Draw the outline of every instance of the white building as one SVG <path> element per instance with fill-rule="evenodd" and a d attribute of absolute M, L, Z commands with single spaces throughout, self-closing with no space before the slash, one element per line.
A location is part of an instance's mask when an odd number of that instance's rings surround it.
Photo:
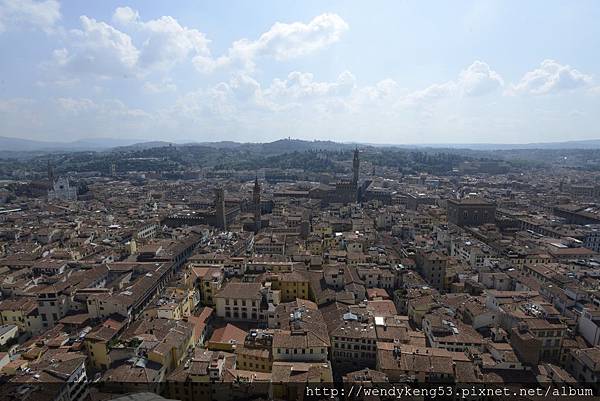
<path fill-rule="evenodd" d="M 8 325 L 4 325 L 0 326 L 0 345 L 4 345 L 12 339 L 16 338 L 18 335 L 18 325 L 9 324 Z"/>
<path fill-rule="evenodd" d="M 462 261 L 477 269 L 481 269 L 487 261 L 493 257 L 493 255 L 490 247 L 485 244 L 471 238 L 459 237 L 452 239 L 450 244 L 451 248 L 451 256 L 457 257 Z"/>
<path fill-rule="evenodd" d="M 578 321 L 578 330 L 581 335 L 586 339 L 586 341 L 594 346 L 600 345 L 600 310 L 594 309 L 584 308 L 581 316 Z"/>
<path fill-rule="evenodd" d="M 53 189 L 48 191 L 48 196 L 49 200 L 55 200 L 72 201 L 77 200 L 77 188 L 70 185 L 68 178 L 59 177 L 58 180 L 53 183 Z"/>
<path fill-rule="evenodd" d="M 600 253 L 600 225 L 590 225 L 591 230 L 584 239 L 584 245 L 585 247 L 594 251 Z"/>

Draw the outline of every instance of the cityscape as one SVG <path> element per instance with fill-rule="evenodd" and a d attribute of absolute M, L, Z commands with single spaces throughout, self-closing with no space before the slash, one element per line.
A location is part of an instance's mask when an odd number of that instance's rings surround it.
<path fill-rule="evenodd" d="M 599 7 L 593 3 L 527 2 L 461 2 L 431 5 L 435 12 L 415 2 L 384 2 L 372 8 L 358 2 L 230 2 L 230 6 L 179 1 L 161 4 L 71 3 L 54 0 L 0 0 L 0 45 L 7 56 L 0 71 L 0 400 L 78 401 L 415 399 L 492 400 L 596 399 L 600 394 L 600 135 L 598 118 L 600 61 L 587 50 L 600 46 Z M 528 18 L 546 21 L 534 33 Z M 551 38 L 534 45 L 528 40 L 539 35 Z"/>
<path fill-rule="evenodd" d="M 27 393 L 45 390 L 34 384 L 47 381 L 65 391 L 69 400 L 102 399 L 100 389 L 128 393 L 142 387 L 171 399 L 210 399 L 209 395 L 192 389 L 195 383 L 214 383 L 224 392 L 287 399 L 303 398 L 288 383 L 370 382 L 375 383 L 585 383 L 597 389 L 600 354 L 600 180 L 600 150 L 561 150 L 560 155 L 588 155 L 564 166 L 551 159 L 556 151 L 539 150 L 549 161 L 496 160 L 449 149 L 410 150 L 285 139 L 260 146 L 239 144 L 247 159 L 238 150 L 231 167 L 223 156 L 211 167 L 196 167 L 200 157 L 188 158 L 189 154 L 220 153 L 219 144 L 151 147 L 141 144 L 99 153 L 55 153 L 31 158 L 20 168 L 3 169 L 1 255 L 2 378 Z M 272 167 L 245 168 L 256 161 L 255 152 Z"/>

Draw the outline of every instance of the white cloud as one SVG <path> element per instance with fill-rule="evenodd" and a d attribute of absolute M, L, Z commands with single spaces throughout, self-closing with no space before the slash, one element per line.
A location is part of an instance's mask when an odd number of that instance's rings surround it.
<path fill-rule="evenodd" d="M 74 116 L 89 118 L 98 121 L 102 121 L 112 124 L 118 124 L 121 118 L 129 120 L 137 120 L 141 119 L 146 120 L 152 119 L 152 115 L 141 109 L 130 108 L 125 103 L 118 99 L 94 100 L 87 98 L 79 98 L 63 97 L 61 98 L 56 98 L 55 102 L 58 107 L 58 110 Z"/>
<path fill-rule="evenodd" d="M 249 76 L 241 74 L 233 77 L 227 81 L 218 83 L 210 87 L 191 91 L 178 98 L 173 106 L 163 110 L 162 115 L 168 120 L 178 123 L 182 121 L 188 121 L 194 123 L 218 123 L 238 121 L 242 113 L 247 113 L 258 110 L 266 110 L 270 108 L 266 103 L 259 83 Z"/>
<path fill-rule="evenodd" d="M 398 83 L 392 79 L 384 79 L 371 86 L 357 87 L 354 92 L 351 100 L 352 106 L 355 110 L 363 110 L 367 107 L 374 106 L 381 108 L 384 107 L 388 109 L 399 100 L 401 93 Z"/>
<path fill-rule="evenodd" d="M 355 78 L 350 72 L 344 71 L 333 82 L 321 81 L 316 81 L 311 73 L 297 72 L 289 73 L 286 79 L 275 79 L 265 87 L 249 75 L 242 73 L 236 74 L 228 80 L 217 84 L 209 88 L 191 92 L 179 98 L 173 108 L 168 111 L 171 119 L 176 119 L 178 115 L 196 121 L 208 118 L 214 118 L 220 121 L 228 119 L 235 121 L 245 118 L 248 114 L 285 112 L 294 109 L 309 109 L 322 110 L 350 98 L 355 87 Z"/>
<path fill-rule="evenodd" d="M 424 89 L 415 91 L 406 95 L 401 101 L 406 104 L 424 104 L 434 102 L 438 100 L 454 96 L 472 97 L 485 95 L 491 93 L 504 85 L 504 81 L 498 73 L 490 68 L 488 64 L 481 61 L 477 60 L 460 72 L 458 78 L 444 83 L 439 83 L 433 84 Z"/>
<path fill-rule="evenodd" d="M 237 102 L 244 103 L 251 106 L 264 106 L 265 104 L 261 86 L 254 78 L 244 74 L 239 74 L 232 78 L 227 85 L 228 89 Z"/>
<path fill-rule="evenodd" d="M 495 71 L 491 69 L 487 63 L 477 60 L 459 74 L 458 86 L 464 95 L 471 96 L 478 96 L 487 94 L 495 90 L 504 85 L 504 82 L 500 75 Z"/>
<path fill-rule="evenodd" d="M 211 88 L 190 92 L 179 98 L 173 107 L 165 111 L 167 118 L 179 123 L 185 122 L 182 120 L 188 120 L 192 122 L 206 121 L 209 117 L 213 123 L 214 119 L 221 120 L 226 120 L 235 119 L 236 108 L 232 97 L 232 93 L 229 85 L 225 83 L 221 83 Z"/>
<path fill-rule="evenodd" d="M 112 20 L 118 25 L 125 25 L 138 22 L 139 18 L 139 12 L 129 7 L 119 7 L 114 10 Z"/>
<path fill-rule="evenodd" d="M 480 96 L 488 94 L 500 87 L 504 84 L 503 80 L 497 72 L 491 69 L 487 63 L 477 60 L 468 67 L 461 71 L 457 79 L 443 83 L 433 84 L 422 90 L 416 91 L 407 95 L 405 99 L 408 103 L 412 103 L 431 102 L 440 99 L 452 96 Z"/>
<path fill-rule="evenodd" d="M 340 40 L 342 34 L 349 29 L 348 25 L 338 14 L 325 13 L 314 18 L 308 23 L 299 22 L 287 23 L 277 22 L 266 32 L 261 35 L 257 40 L 242 39 L 234 42 L 226 54 L 216 59 L 202 55 L 195 58 L 194 63 L 199 70 L 206 72 L 218 67 L 226 66 L 249 70 L 253 69 L 258 57 L 269 57 L 279 61 L 287 60 L 304 56 L 326 47 Z"/>
<path fill-rule="evenodd" d="M 436 100 L 447 97 L 455 93 L 457 89 L 457 85 L 454 81 L 450 81 L 440 84 L 433 84 L 424 89 L 415 91 L 407 95 L 404 99 L 409 103 L 416 103 L 436 101 Z"/>
<path fill-rule="evenodd" d="M 456 79 L 410 92 L 401 89 L 395 80 L 385 79 L 369 86 L 358 86 L 355 76 L 350 71 L 343 71 L 335 79 L 328 81 L 317 80 L 312 73 L 296 71 L 289 73 L 285 79 L 275 78 L 269 83 L 263 85 L 245 73 L 241 73 L 228 80 L 217 84 L 207 89 L 195 91 L 179 98 L 176 105 L 169 113 L 171 119 L 177 119 L 177 112 L 196 122 L 213 118 L 218 122 L 231 118 L 231 122 L 272 117 L 276 115 L 284 121 L 293 121 L 304 117 L 318 120 L 329 121 L 344 115 L 349 121 L 360 119 L 382 118 L 396 120 L 401 113 L 417 111 L 421 117 L 427 113 L 432 116 L 438 100 L 450 98 L 458 99 L 489 94 L 504 84 L 502 78 L 484 62 L 476 61 L 460 72 Z"/>
<path fill-rule="evenodd" d="M 0 0 L 0 33 L 10 28 L 18 26 L 31 26 L 42 30 L 48 33 L 54 31 L 56 23 L 61 19 L 60 6 L 58 0 L 47 0 L 43 1 L 27 0 Z"/>
<path fill-rule="evenodd" d="M 279 22 L 273 25 L 271 29 L 260 36 L 258 40 L 254 42 L 238 41 L 233 47 L 235 52 L 246 53 L 246 52 L 272 56 L 279 60 L 283 60 L 303 56 L 312 52 L 318 50 L 338 41 L 343 33 L 348 30 L 348 25 L 339 15 L 326 13 L 316 17 L 307 24 L 300 22 L 296 22 L 289 24 Z"/>
<path fill-rule="evenodd" d="M 399 87 L 397 82 L 391 79 L 385 79 L 378 82 L 374 87 L 377 98 L 387 98 L 394 95 L 398 91 L 398 87 Z"/>
<path fill-rule="evenodd" d="M 345 71 L 340 74 L 334 82 L 319 82 L 314 80 L 314 74 L 296 71 L 289 74 L 285 80 L 278 79 L 274 79 L 269 88 L 265 89 L 265 93 L 272 101 L 293 101 L 318 98 L 328 96 L 342 96 L 350 94 L 354 88 L 356 83 L 356 79 L 352 73 Z"/>
<path fill-rule="evenodd" d="M 217 58 L 212 56 L 209 48 L 210 40 L 201 31 L 183 26 L 173 17 L 167 16 L 145 21 L 141 19 L 139 12 L 129 7 L 117 7 L 111 19 L 114 26 L 87 16 L 80 16 L 81 28 L 68 31 L 65 37 L 64 47 L 54 50 L 52 62 L 45 65 L 59 68 L 59 76 L 49 76 L 41 83 L 64 82 L 78 78 L 78 74 L 104 78 L 117 77 L 146 77 L 155 72 L 161 73 L 163 82 L 168 79 L 167 71 L 177 64 L 191 61 L 196 68 L 205 72 L 211 71 L 220 66 L 227 66 L 240 77 L 253 69 L 258 59 L 264 57 L 280 61 L 307 55 L 338 41 L 348 27 L 347 23 L 336 14 L 322 14 L 308 22 L 276 23 L 256 40 L 241 39 L 233 43 L 225 55 Z M 304 81 L 281 83 L 292 86 L 288 90 L 305 85 L 301 90 L 318 92 L 324 90 L 323 83 L 307 83 L 311 78 L 307 76 L 287 77 Z M 174 85 L 149 82 L 142 85 L 142 89 L 149 94 L 175 90 Z M 336 82 L 331 88 L 350 90 L 354 84 L 354 77 L 346 75 L 339 78 L 347 81 Z"/>
<path fill-rule="evenodd" d="M 141 34 L 143 43 L 140 48 L 140 56 L 139 60 L 140 68 L 159 68 L 166 69 L 191 57 L 210 57 L 210 51 L 208 46 L 210 42 L 202 32 L 182 26 L 176 19 L 170 16 L 163 16 L 155 20 L 143 21 L 139 18 L 139 12 L 128 7 L 118 7 L 113 14 L 113 21 L 124 28 L 133 28 Z"/>
<path fill-rule="evenodd" d="M 53 54 L 54 65 L 60 67 L 70 73 L 90 74 L 102 77 L 144 76 L 154 70 L 165 70 L 194 56 L 210 56 L 208 45 L 209 41 L 200 31 L 182 26 L 171 16 L 163 16 L 155 20 L 141 21 L 138 12 L 128 7 L 119 7 L 114 12 L 113 21 L 119 25 L 119 29 L 105 22 L 96 20 L 87 16 L 80 16 L 81 29 L 73 29 L 67 33 L 65 48 L 56 49 Z M 136 45 L 127 30 L 131 30 L 140 44 Z M 145 87 L 151 91 L 156 88 L 150 84 Z"/>
<path fill-rule="evenodd" d="M 52 139 L 66 135 L 76 138 L 97 136 L 104 137 L 117 137 L 126 133 L 131 136 L 146 136 L 155 133 L 158 118 L 154 113 L 150 113 L 143 109 L 130 107 L 122 101 L 114 98 L 101 99 L 73 96 L 75 97 L 58 97 L 45 101 L 23 98 L 0 100 L 0 127 L 3 132 L 26 132 L 34 137 Z"/>
<path fill-rule="evenodd" d="M 136 108 L 131 108 L 122 101 L 118 99 L 109 99 L 104 101 L 98 105 L 99 115 L 105 117 L 108 123 L 117 125 L 121 122 L 125 122 L 129 123 L 138 121 L 146 123 L 154 121 L 154 116 L 150 113 L 142 109 Z"/>
<path fill-rule="evenodd" d="M 547 59 L 542 62 L 539 68 L 528 72 L 522 77 L 519 83 L 511 86 L 507 94 L 515 94 L 524 93 L 537 95 L 548 94 L 577 89 L 590 86 L 592 82 L 592 76 L 584 74 L 568 65 L 562 65 L 555 61 Z"/>
<path fill-rule="evenodd" d="M 68 43 L 67 47 L 55 50 L 53 56 L 55 64 L 71 72 L 96 75 L 106 77 L 110 76 L 136 74 L 135 68 L 139 58 L 139 52 L 132 42 L 131 37 L 108 24 L 85 16 L 80 16 L 81 28 L 69 31 Z"/>

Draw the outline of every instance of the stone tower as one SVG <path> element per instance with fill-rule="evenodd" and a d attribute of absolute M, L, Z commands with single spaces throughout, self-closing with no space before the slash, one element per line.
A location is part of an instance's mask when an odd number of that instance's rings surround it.
<path fill-rule="evenodd" d="M 307 239 L 310 233 L 310 221 L 308 217 L 309 216 L 304 215 L 300 225 L 300 237 L 305 240 Z"/>
<path fill-rule="evenodd" d="M 221 186 L 215 190 L 215 217 L 216 217 L 215 221 L 217 227 L 223 230 L 227 229 L 226 213 L 225 204 L 225 195 L 224 190 Z"/>
<path fill-rule="evenodd" d="M 358 148 L 356 148 L 354 152 L 353 161 L 353 180 L 352 182 L 355 187 L 358 187 L 359 169 L 360 168 L 359 153 Z"/>
<path fill-rule="evenodd" d="M 258 179 L 256 176 L 253 191 L 253 206 L 254 216 L 255 228 L 255 232 L 259 231 L 261 227 L 261 197 L 260 193 L 261 191 L 261 187 L 258 181 Z"/>

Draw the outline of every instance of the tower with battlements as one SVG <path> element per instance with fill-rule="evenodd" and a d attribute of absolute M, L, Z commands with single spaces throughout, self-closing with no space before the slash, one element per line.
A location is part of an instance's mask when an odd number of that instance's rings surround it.
<path fill-rule="evenodd" d="M 215 211 L 215 219 L 217 227 L 223 230 L 227 229 L 226 213 L 225 202 L 225 195 L 224 188 L 220 187 L 215 190 L 215 205 L 214 203 Z"/>

